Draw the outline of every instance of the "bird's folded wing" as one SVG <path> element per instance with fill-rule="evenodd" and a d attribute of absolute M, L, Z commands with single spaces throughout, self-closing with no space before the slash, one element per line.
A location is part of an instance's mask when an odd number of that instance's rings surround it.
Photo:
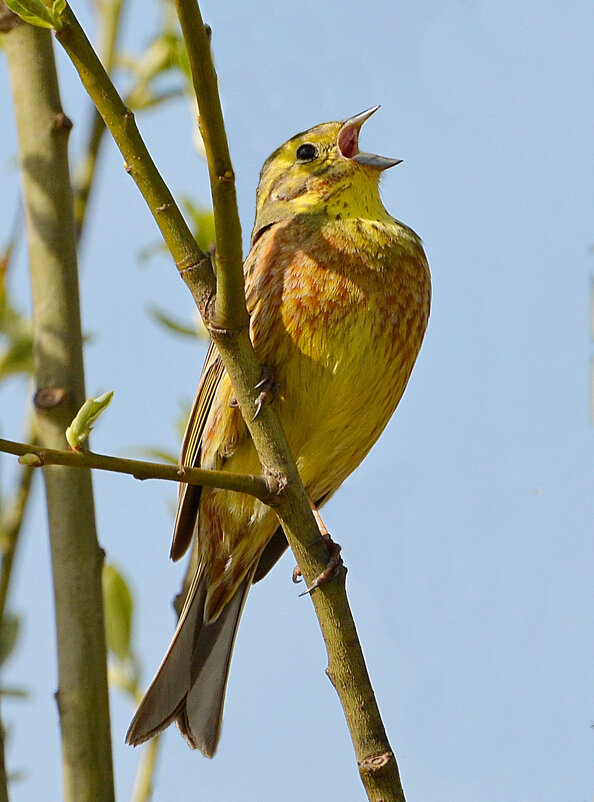
<path fill-rule="evenodd" d="M 181 466 L 199 467 L 203 430 L 218 386 L 224 374 L 224 367 L 215 345 L 211 341 L 206 357 L 197 391 L 184 436 L 180 458 Z M 171 549 L 171 559 L 178 560 L 186 552 L 191 542 L 197 518 L 201 487 L 180 482 L 179 489 L 179 500 Z"/>

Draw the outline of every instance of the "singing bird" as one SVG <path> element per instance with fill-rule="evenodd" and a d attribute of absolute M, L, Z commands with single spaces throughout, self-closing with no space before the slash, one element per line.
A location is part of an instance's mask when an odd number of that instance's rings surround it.
<path fill-rule="evenodd" d="M 362 461 L 382 432 L 402 397 L 422 342 L 429 317 L 431 290 L 430 271 L 419 236 L 388 213 L 380 200 L 379 181 L 382 172 L 400 161 L 359 151 L 360 126 L 380 107 L 375 107 L 344 121 L 324 123 L 291 138 L 268 158 L 261 171 L 251 249 L 244 265 L 246 299 L 250 318 L 250 335 L 260 364 L 269 368 L 279 389 L 273 401 L 305 487 L 317 509 L 324 504 Z M 251 584 L 263 578 L 288 546 L 274 511 L 255 498 L 230 491 L 181 485 L 171 556 L 178 560 L 196 537 L 197 567 L 169 649 L 131 724 L 126 742 L 139 745 L 175 721 L 189 745 L 212 758 L 218 745 L 228 672 L 239 621 Z M 181 465 L 255 474 L 262 468 L 215 345 L 210 343 L 181 451 Z"/>

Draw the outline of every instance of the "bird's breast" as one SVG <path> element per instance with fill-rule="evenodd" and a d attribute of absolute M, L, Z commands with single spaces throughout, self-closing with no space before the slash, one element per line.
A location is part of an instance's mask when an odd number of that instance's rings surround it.
<path fill-rule="evenodd" d="M 281 389 L 277 408 L 305 484 L 317 496 L 334 490 L 365 456 L 387 423 L 403 393 L 422 341 L 429 311 L 430 283 L 425 257 L 418 238 L 399 241 L 396 233 L 361 224 L 350 230 L 342 224 L 315 229 L 286 223 L 266 233 L 246 262 L 248 298 L 252 322 L 252 337 L 260 362 L 274 368 Z"/>

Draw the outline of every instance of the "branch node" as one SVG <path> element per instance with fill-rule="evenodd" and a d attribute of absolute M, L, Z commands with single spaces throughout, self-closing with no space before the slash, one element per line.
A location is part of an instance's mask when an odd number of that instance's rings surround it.
<path fill-rule="evenodd" d="M 221 327 L 212 322 L 208 322 L 207 327 L 210 334 L 214 336 L 229 337 L 237 336 L 238 332 L 236 329 L 230 329 Z"/>
<path fill-rule="evenodd" d="M 284 490 L 287 486 L 288 482 L 285 476 L 279 473 L 274 473 L 269 471 L 261 474 L 266 486 L 266 494 L 260 500 L 268 506 L 272 508 L 278 507 L 282 500 L 282 495 Z"/>
<path fill-rule="evenodd" d="M 196 262 L 191 254 L 176 263 L 182 279 L 189 289 L 204 320 L 209 319 L 215 301 L 216 285 L 216 277 L 212 266 L 211 253 L 206 253 Z"/>
<path fill-rule="evenodd" d="M 383 769 L 393 761 L 395 761 L 394 754 L 390 751 L 388 751 L 370 756 L 359 762 L 359 770 L 361 774 L 370 775 L 375 773 Z"/>
<path fill-rule="evenodd" d="M 54 120 L 53 127 L 55 131 L 69 133 L 72 128 L 73 128 L 73 124 L 69 117 L 63 112 L 58 112 L 55 116 Z"/>
<path fill-rule="evenodd" d="M 201 264 L 202 260 L 199 262 L 194 262 L 192 254 L 186 254 L 182 259 L 175 262 L 178 271 L 182 274 L 187 270 L 195 269 L 197 265 Z"/>
<path fill-rule="evenodd" d="M 68 40 L 72 38 L 72 25 L 68 22 L 62 21 L 62 26 L 58 31 L 57 27 L 54 31 L 55 38 L 64 46 L 64 41 L 68 42 Z"/>
<path fill-rule="evenodd" d="M 235 340 L 245 331 L 249 329 L 249 323 L 243 326 L 231 328 L 220 326 L 208 319 L 207 325 L 207 329 L 212 338 L 216 340 L 218 338 L 224 338 L 230 340 Z"/>
<path fill-rule="evenodd" d="M 219 180 L 222 182 L 227 183 L 233 183 L 235 179 L 235 176 L 233 171 L 229 169 L 227 169 L 223 174 L 219 176 Z"/>
<path fill-rule="evenodd" d="M 19 25 L 24 23 L 23 21 L 18 15 L 13 12 L 3 3 L 0 6 L 0 33 L 8 33 Z"/>
<path fill-rule="evenodd" d="M 43 388 L 39 388 L 34 395 L 33 401 L 35 409 L 39 411 L 48 411 L 64 403 L 68 397 L 68 393 L 66 389 L 61 387 L 47 387 Z"/>
<path fill-rule="evenodd" d="M 172 203 L 170 202 L 165 202 L 160 206 L 156 207 L 155 212 L 155 213 L 159 213 L 167 211 L 172 207 Z"/>
<path fill-rule="evenodd" d="M 194 275 L 200 270 L 208 269 L 214 277 L 214 274 L 210 253 L 204 253 L 198 261 L 193 261 L 193 254 L 189 254 L 175 263 L 177 268 L 186 284 L 191 281 Z"/>
<path fill-rule="evenodd" d="M 18 458 L 18 462 L 22 465 L 28 467 L 42 467 L 45 463 L 43 451 L 38 454 L 30 453 L 24 454 Z"/>
<path fill-rule="evenodd" d="M 337 685 L 336 681 L 330 668 L 328 666 L 325 670 L 325 674 L 326 674 L 329 680 L 335 689 L 336 689 Z"/>

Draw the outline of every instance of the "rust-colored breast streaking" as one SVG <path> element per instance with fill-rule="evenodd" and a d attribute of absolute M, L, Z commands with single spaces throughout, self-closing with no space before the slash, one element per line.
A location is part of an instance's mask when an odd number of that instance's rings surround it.
<path fill-rule="evenodd" d="M 306 488 L 314 500 L 329 498 L 364 458 L 385 427 L 403 394 L 423 338 L 429 313 L 430 297 L 429 270 L 419 238 L 409 229 L 396 222 L 381 223 L 357 220 L 321 221 L 318 227 L 296 219 L 271 226 L 258 240 L 245 264 L 246 287 L 253 342 L 260 362 L 273 369 L 281 390 L 276 407 Z M 210 574 L 211 614 L 216 615 L 216 598 L 226 598 L 232 585 L 239 583 L 278 526 L 275 515 L 255 499 L 204 488 L 201 508 L 199 547 Z M 229 406 L 232 390 L 226 377 L 221 383 L 204 431 L 202 466 L 257 473 L 260 465 L 238 410 Z"/>

